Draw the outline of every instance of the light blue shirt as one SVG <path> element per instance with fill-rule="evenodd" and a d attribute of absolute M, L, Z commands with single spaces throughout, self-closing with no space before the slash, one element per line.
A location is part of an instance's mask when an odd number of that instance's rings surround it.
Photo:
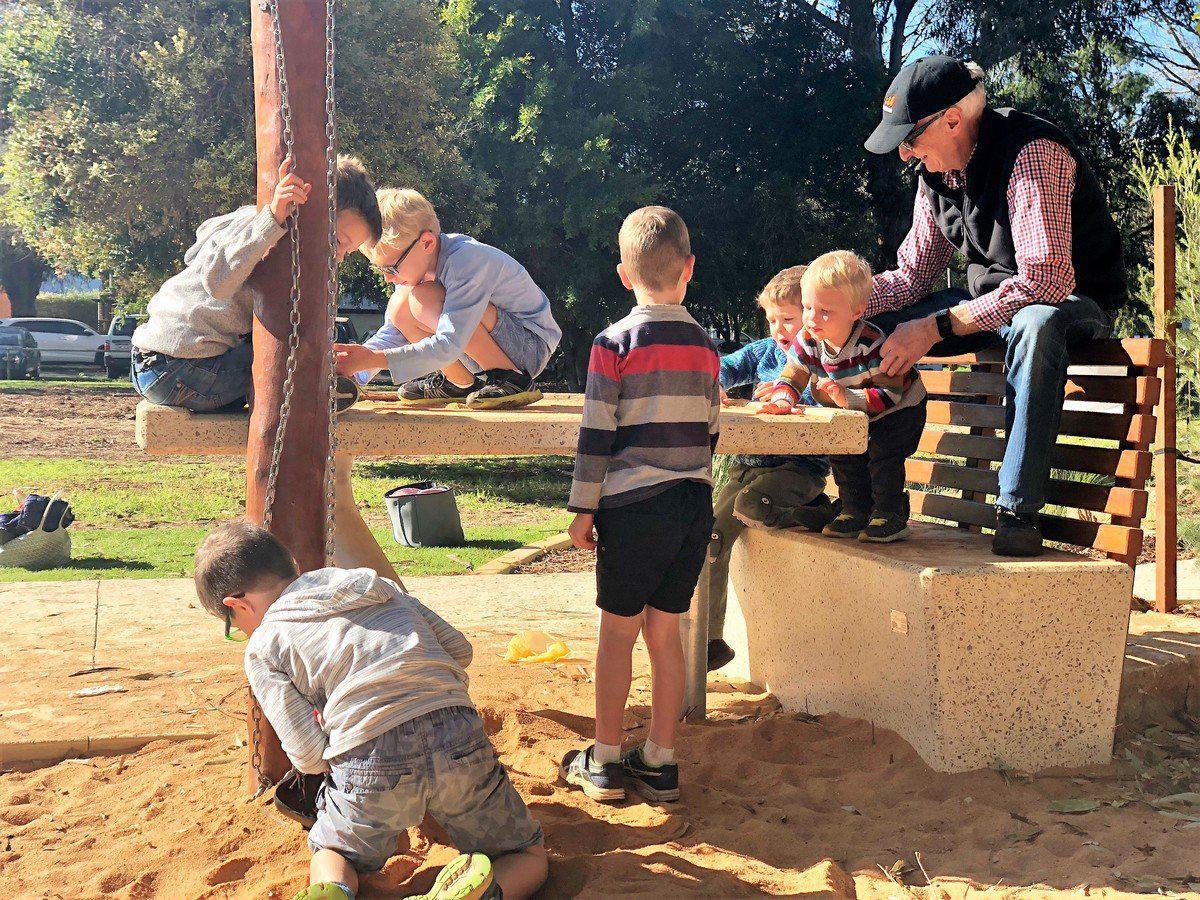
<path fill-rule="evenodd" d="M 399 330 L 387 321 L 364 345 L 385 354 L 393 382 L 400 384 L 425 376 L 462 358 L 469 340 L 479 326 L 489 303 L 544 340 L 552 353 L 561 339 L 561 330 L 553 318 L 548 298 L 521 264 L 500 249 L 479 242 L 467 235 L 441 233 L 436 278 L 447 294 L 434 335 L 410 344 Z M 375 373 L 359 374 L 359 382 L 366 383 Z"/>

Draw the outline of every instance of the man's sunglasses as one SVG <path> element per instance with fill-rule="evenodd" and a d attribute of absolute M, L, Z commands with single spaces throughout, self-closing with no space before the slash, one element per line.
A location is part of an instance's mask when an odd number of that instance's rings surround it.
<path fill-rule="evenodd" d="M 898 145 L 910 152 L 915 152 L 915 143 L 925 132 L 930 126 L 944 115 L 947 110 L 943 110 L 932 117 L 923 123 L 914 127 L 907 137 Z"/>
<path fill-rule="evenodd" d="M 384 274 L 394 276 L 398 274 L 398 270 L 400 266 L 419 241 L 424 232 L 422 232 L 408 245 L 393 264 L 385 265 L 372 264 L 375 269 Z"/>

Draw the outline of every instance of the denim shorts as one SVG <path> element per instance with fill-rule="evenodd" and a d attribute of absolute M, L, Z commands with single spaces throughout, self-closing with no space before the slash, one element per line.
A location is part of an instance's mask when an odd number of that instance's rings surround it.
<path fill-rule="evenodd" d="M 331 760 L 331 771 L 317 799 L 318 817 L 308 836 L 311 850 L 330 849 L 344 856 L 358 872 L 377 872 L 396 851 L 398 836 L 407 829 L 420 824 L 427 812 L 442 826 L 461 853 L 479 852 L 493 858 L 541 843 L 543 834 L 497 758 L 477 712 L 468 707 L 449 707 L 417 717 L 352 750 Z"/>
<path fill-rule="evenodd" d="M 196 359 L 178 358 L 156 353 L 145 354 L 135 349 L 131 366 L 131 378 L 137 392 L 150 402 L 160 405 L 180 407 L 197 412 L 211 412 L 245 399 L 250 391 L 253 354 L 251 345 L 248 340 L 215 357 Z"/>
<path fill-rule="evenodd" d="M 500 348 L 519 370 L 533 378 L 541 374 L 548 362 L 551 355 L 551 349 L 542 337 L 527 328 L 511 313 L 497 307 L 497 321 L 490 334 Z"/>

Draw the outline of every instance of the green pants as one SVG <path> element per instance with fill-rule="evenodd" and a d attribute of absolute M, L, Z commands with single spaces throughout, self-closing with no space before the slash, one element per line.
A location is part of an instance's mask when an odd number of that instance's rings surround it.
<path fill-rule="evenodd" d="M 714 498 L 714 524 L 705 569 L 700 578 L 708 578 L 709 598 L 709 641 L 723 637 L 728 595 L 728 578 L 731 549 L 735 540 L 747 526 L 734 515 L 735 501 L 744 493 L 745 501 L 761 502 L 761 496 L 769 497 L 776 513 L 775 527 L 792 527 L 799 523 L 790 519 L 789 510 L 808 504 L 824 492 L 825 478 L 814 473 L 809 467 L 791 462 L 768 468 L 750 467 L 734 463 L 729 467 L 727 480 Z"/>

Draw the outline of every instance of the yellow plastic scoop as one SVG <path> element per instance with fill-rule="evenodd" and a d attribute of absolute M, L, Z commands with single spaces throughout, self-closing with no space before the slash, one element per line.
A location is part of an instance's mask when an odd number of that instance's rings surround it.
<path fill-rule="evenodd" d="M 561 639 L 539 630 L 527 630 L 519 633 L 510 640 L 504 658 L 507 663 L 550 663 L 570 655 L 570 649 Z"/>

